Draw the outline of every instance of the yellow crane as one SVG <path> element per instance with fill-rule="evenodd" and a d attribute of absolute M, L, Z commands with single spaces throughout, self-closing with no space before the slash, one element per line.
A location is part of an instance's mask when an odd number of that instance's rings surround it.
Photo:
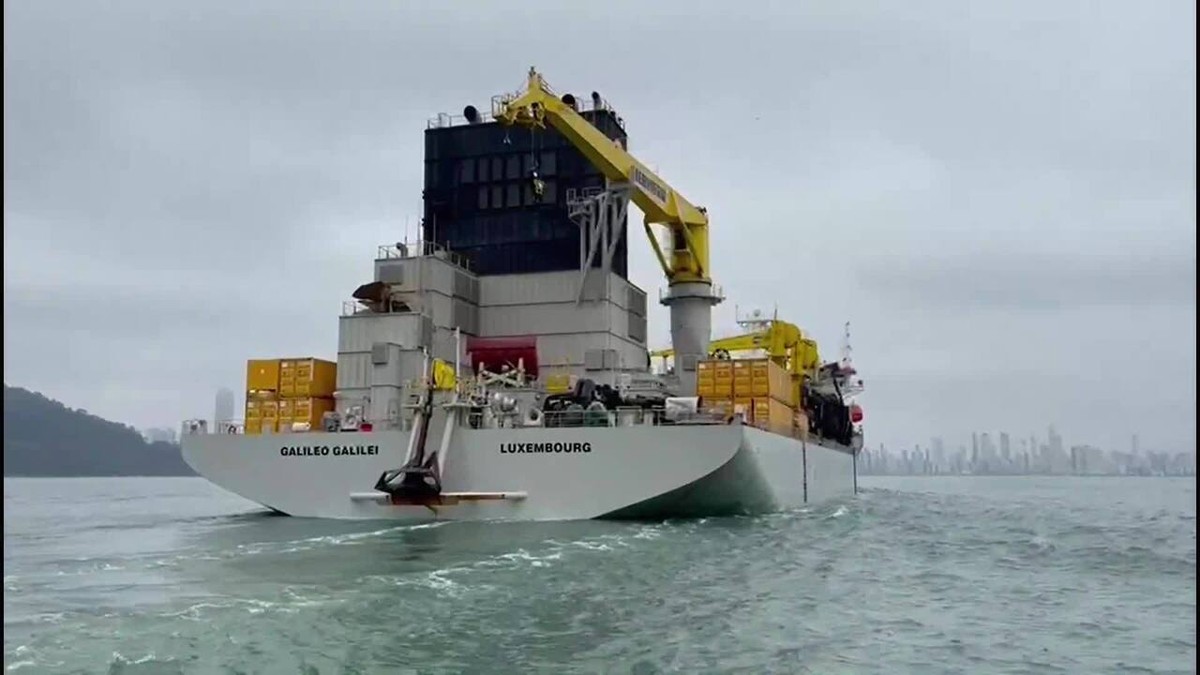
<path fill-rule="evenodd" d="M 708 217 L 704 208 L 695 206 L 617 143 L 599 130 L 551 90 L 541 75 L 530 68 L 526 90 L 518 94 L 499 97 L 494 106 L 493 115 L 499 123 L 545 129 L 547 124 L 560 132 L 609 180 L 629 183 L 633 188 L 631 199 L 644 214 L 644 228 L 667 278 L 672 282 L 697 281 L 710 284 L 709 267 Z M 669 260 L 651 229 L 651 225 L 664 225 L 672 231 L 672 252 Z"/>
<path fill-rule="evenodd" d="M 777 318 L 751 322 L 764 327 L 744 334 L 718 339 L 709 343 L 709 354 L 718 358 L 722 353 L 762 350 L 766 352 L 767 356 L 789 372 L 793 391 L 793 400 L 799 405 L 805 377 L 813 377 L 820 366 L 820 359 L 817 344 L 814 340 L 804 335 L 802 330 L 795 325 Z M 651 357 L 668 358 L 674 356 L 674 349 L 662 349 L 650 353 Z"/>
<path fill-rule="evenodd" d="M 676 368 L 682 390 L 695 391 L 695 362 L 704 358 L 711 333 L 711 307 L 721 301 L 720 293 L 714 292 L 709 265 L 708 216 L 704 208 L 694 205 L 616 142 L 607 136 L 576 111 L 573 97 L 556 95 L 536 69 L 530 68 L 525 91 L 496 97 L 493 101 L 493 118 L 503 125 L 517 125 L 534 129 L 554 128 L 612 183 L 628 184 L 630 199 L 644 214 L 643 226 L 668 282 L 669 292 L 661 301 L 670 308 L 672 346 L 682 367 Z M 663 251 L 652 229 L 653 225 L 666 226 L 671 234 L 670 253 Z"/>

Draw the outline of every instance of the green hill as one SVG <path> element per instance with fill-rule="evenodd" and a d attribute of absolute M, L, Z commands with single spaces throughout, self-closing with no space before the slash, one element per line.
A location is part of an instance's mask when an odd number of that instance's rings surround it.
<path fill-rule="evenodd" d="M 4 436 L 3 447 L 5 476 L 191 476 L 196 474 L 183 462 L 178 445 L 167 443 L 149 443 L 132 427 L 103 419 L 81 410 L 73 410 L 58 402 L 22 388 L 4 385 Z"/>

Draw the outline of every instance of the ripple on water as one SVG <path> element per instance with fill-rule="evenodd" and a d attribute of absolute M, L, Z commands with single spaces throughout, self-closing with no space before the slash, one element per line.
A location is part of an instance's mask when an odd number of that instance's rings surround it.
<path fill-rule="evenodd" d="M 1195 492 L 1187 483 L 1131 481 L 1107 486 L 1106 491 L 1127 490 L 1120 500 L 1102 499 L 1086 484 L 1076 493 L 1056 485 L 948 479 L 940 481 L 880 481 L 852 500 L 764 516 L 641 523 L 434 523 L 411 526 L 328 522 L 247 515 L 201 481 L 172 483 L 172 490 L 195 493 L 183 500 L 127 482 L 112 512 L 98 494 L 87 516 L 56 531 L 48 500 L 11 501 L 6 481 L 5 668 L 17 672 L 254 672 L 270 667 L 309 673 L 376 672 L 421 666 L 436 671 L 586 671 L 703 672 L 740 669 L 751 672 L 1189 672 L 1195 659 Z M 102 538 L 83 537 L 89 517 L 104 523 Z M 134 511 L 142 514 L 123 530 L 121 520 Z"/>

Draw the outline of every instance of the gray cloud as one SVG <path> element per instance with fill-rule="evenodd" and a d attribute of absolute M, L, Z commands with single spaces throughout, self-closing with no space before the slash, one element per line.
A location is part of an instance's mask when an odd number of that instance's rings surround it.
<path fill-rule="evenodd" d="M 633 151 L 713 215 L 714 272 L 732 298 L 716 312 L 721 332 L 731 332 L 735 304 L 771 307 L 811 330 L 834 357 L 843 320 L 852 320 L 857 358 L 872 388 L 866 396 L 872 442 L 910 443 L 987 428 L 1023 433 L 1055 422 L 1071 440 L 1119 443 L 1137 429 L 1145 444 L 1191 450 L 1195 434 L 1195 383 L 1195 359 L 1195 7 L 1182 1 L 1129 7 L 1091 3 L 908 3 L 873 8 L 843 3 L 699 3 L 571 5 L 535 1 L 515 8 L 485 3 L 221 3 L 142 2 L 5 4 L 5 378 L 111 417 L 150 426 L 209 411 L 215 387 L 238 385 L 245 357 L 282 353 L 333 354 L 339 301 L 368 276 L 375 244 L 399 239 L 419 215 L 425 119 L 516 87 L 534 62 L 562 89 L 602 91 L 628 120 Z M 651 291 L 662 283 L 651 255 L 634 237 L 630 274 Z M 1129 363 L 1171 363 L 1151 384 Z M 665 314 L 656 309 L 650 335 L 666 337 Z"/>
<path fill-rule="evenodd" d="M 866 292 L 894 300 L 901 306 L 913 308 L 938 307 L 968 315 L 985 311 L 1017 311 L 1040 312 L 1092 307 L 1120 309 L 1164 306 L 1179 309 L 1195 308 L 1196 259 L 1193 254 L 1182 253 L 1172 256 L 1104 256 L 1067 258 L 1031 252 L 1004 255 L 959 257 L 944 260 L 914 257 L 890 261 L 862 270 L 862 281 Z"/>

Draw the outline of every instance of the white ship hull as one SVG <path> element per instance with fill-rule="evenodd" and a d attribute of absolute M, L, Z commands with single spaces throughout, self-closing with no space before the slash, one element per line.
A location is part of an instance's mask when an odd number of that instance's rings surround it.
<path fill-rule="evenodd" d="M 409 438 L 405 431 L 255 435 L 190 434 L 182 439 L 183 459 L 202 476 L 218 486 L 274 510 L 293 516 L 342 519 L 555 520 L 606 518 L 662 518 L 770 512 L 853 494 L 856 480 L 854 458 L 849 451 L 786 437 L 741 424 L 619 427 L 455 429 L 443 472 L 444 494 L 508 493 L 502 497 L 433 505 L 394 505 L 373 489 L 382 472 L 402 466 Z"/>

